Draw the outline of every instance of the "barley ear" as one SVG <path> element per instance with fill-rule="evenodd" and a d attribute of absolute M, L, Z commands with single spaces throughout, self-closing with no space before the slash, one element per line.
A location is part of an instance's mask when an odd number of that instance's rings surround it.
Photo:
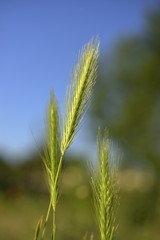
<path fill-rule="evenodd" d="M 77 131 L 80 122 L 81 122 L 82 118 L 87 106 L 88 100 L 89 100 L 91 95 L 92 89 L 95 83 L 97 67 L 97 63 L 99 52 L 99 44 L 98 40 L 94 40 L 96 41 L 91 41 L 85 46 L 80 55 L 78 63 L 75 65 L 71 82 L 68 88 L 66 99 L 66 107 L 64 123 L 62 140 L 61 147 L 61 152 L 64 153 L 71 143 Z"/>
<path fill-rule="evenodd" d="M 54 95 L 53 91 L 52 90 L 50 97 L 49 110 L 47 122 L 47 134 L 46 138 L 47 142 L 46 146 L 44 150 L 44 156 L 43 161 L 47 175 L 47 178 L 49 186 L 51 196 L 51 200 L 53 209 L 55 209 L 56 205 L 57 197 L 57 184 L 55 184 L 56 177 L 58 165 L 59 163 L 60 154 L 59 143 L 59 123 L 58 106 L 57 101 Z"/>
<path fill-rule="evenodd" d="M 110 165 L 109 158 L 109 149 L 110 143 L 108 139 L 108 135 L 106 130 L 103 137 L 102 137 L 99 129 L 98 138 L 98 171 L 96 175 L 91 178 L 92 190 L 93 188 L 94 196 L 96 213 L 99 231 L 100 233 L 100 240 L 111 240 L 113 239 L 113 235 L 115 231 L 115 211 L 117 207 L 117 192 L 114 175 L 114 170 L 112 170 Z"/>

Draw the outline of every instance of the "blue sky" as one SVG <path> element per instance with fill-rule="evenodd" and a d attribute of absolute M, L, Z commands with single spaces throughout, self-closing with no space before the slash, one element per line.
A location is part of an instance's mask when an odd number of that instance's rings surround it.
<path fill-rule="evenodd" d="M 137 33 L 143 31 L 144 17 L 147 9 L 155 6 L 157 1 L 151 0 L 136 0 L 132 1 L 122 0 L 70 0 L 66 1 L 42 0 L 1 0 L 0 3 L 0 152 L 8 154 L 18 154 L 28 150 L 34 143 L 30 128 L 31 128 L 37 137 L 41 136 L 43 131 L 43 126 L 49 94 L 50 88 L 54 88 L 55 93 L 59 101 L 60 107 L 62 110 L 65 97 L 66 86 L 69 80 L 70 74 L 78 52 L 85 43 L 94 36 L 98 35 L 101 42 L 101 52 L 105 51 L 109 52 L 119 38 L 133 33 Z M 75 148 L 79 146 L 80 151 L 84 149 L 84 144 L 87 135 L 86 126 L 75 144 Z"/>

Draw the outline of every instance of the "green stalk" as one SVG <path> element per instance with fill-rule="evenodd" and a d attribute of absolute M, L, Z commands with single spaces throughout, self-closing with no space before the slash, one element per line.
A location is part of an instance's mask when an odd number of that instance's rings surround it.
<path fill-rule="evenodd" d="M 46 231 L 46 228 L 48 221 L 51 209 L 52 204 L 51 199 L 50 201 L 47 212 L 44 224 L 42 234 L 41 236 L 41 240 L 44 240 L 44 236 Z"/>
<path fill-rule="evenodd" d="M 45 220 L 44 226 L 43 228 L 41 240 L 45 239 L 44 238 L 45 233 L 46 229 L 46 227 L 49 217 L 52 207 L 53 209 L 52 202 L 52 195 L 50 201 L 48 208 Z M 60 172 L 63 160 L 64 152 L 63 155 L 61 155 L 58 166 L 57 172 L 55 178 L 55 180 L 53 188 L 54 189 L 56 188 L 58 179 L 59 179 Z M 55 240 L 56 228 L 56 204 L 53 210 L 53 231 L 52 237 L 53 239 L 53 235 Z"/>
<path fill-rule="evenodd" d="M 52 231 L 53 229 L 52 234 L 52 240 L 55 240 L 56 238 L 56 210 L 53 210 L 53 227 Z"/>

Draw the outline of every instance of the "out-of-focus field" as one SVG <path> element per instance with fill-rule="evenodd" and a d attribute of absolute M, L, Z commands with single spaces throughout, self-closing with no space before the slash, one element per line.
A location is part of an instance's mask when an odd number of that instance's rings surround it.
<path fill-rule="evenodd" d="M 1 179 L 1 185 L 0 204 L 0 239 L 8 240 L 33 239 L 35 227 L 38 219 L 41 215 L 45 216 L 46 211 L 49 199 L 44 177 L 40 162 L 35 163 L 27 163 L 19 167 L 8 170 L 6 173 L 3 171 L 2 175 L 6 174 L 6 181 Z M 157 203 L 154 202 L 154 197 L 151 191 L 155 181 L 154 177 L 151 173 L 132 170 L 126 170 L 119 172 L 118 176 L 120 189 L 120 204 L 117 216 L 117 220 L 118 226 L 115 239 L 124 239 L 149 240 L 151 239 L 158 240 L 160 235 L 160 230 L 159 226 L 160 222 L 160 197 Z M 97 231 L 94 216 L 92 197 L 89 181 L 89 175 L 86 166 L 79 161 L 67 163 L 63 171 L 63 176 L 61 180 L 61 189 L 57 214 L 57 239 L 83 239 L 85 234 L 94 234 L 94 239 L 98 239 Z M 49 239 L 49 230 L 46 235 L 46 239 Z"/>

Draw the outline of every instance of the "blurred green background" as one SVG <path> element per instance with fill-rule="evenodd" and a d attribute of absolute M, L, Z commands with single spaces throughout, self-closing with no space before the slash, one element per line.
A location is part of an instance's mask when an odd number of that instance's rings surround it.
<path fill-rule="evenodd" d="M 112 49 L 109 53 L 102 52 L 100 57 L 97 82 L 88 116 L 89 125 L 87 130 L 90 132 L 92 144 L 88 146 L 94 148 L 94 139 L 96 139 L 97 130 L 97 126 L 106 126 L 109 130 L 109 135 L 114 145 L 113 149 L 115 161 L 120 159 L 118 174 L 118 180 L 120 188 L 120 205 L 117 214 L 117 223 L 118 227 L 114 239 L 135 240 L 160 240 L 160 199 L 160 11 L 158 7 L 155 11 L 148 11 L 145 20 L 144 28 L 142 32 L 119 39 Z M 20 164 L 13 164 L 15 159 L 7 157 L 3 154 L 0 155 L 0 239 L 7 240 L 33 239 L 34 231 L 37 221 L 41 215 L 45 215 L 49 199 L 48 191 L 42 164 L 37 152 L 32 151 L 17 162 Z M 60 193 L 57 217 L 57 239 L 82 239 L 86 233 L 88 237 L 93 233 L 94 239 L 98 239 L 98 234 L 94 218 L 94 214 L 90 184 L 90 180 L 87 162 L 88 158 L 82 155 L 68 153 L 64 164 L 62 177 L 60 183 Z"/>

